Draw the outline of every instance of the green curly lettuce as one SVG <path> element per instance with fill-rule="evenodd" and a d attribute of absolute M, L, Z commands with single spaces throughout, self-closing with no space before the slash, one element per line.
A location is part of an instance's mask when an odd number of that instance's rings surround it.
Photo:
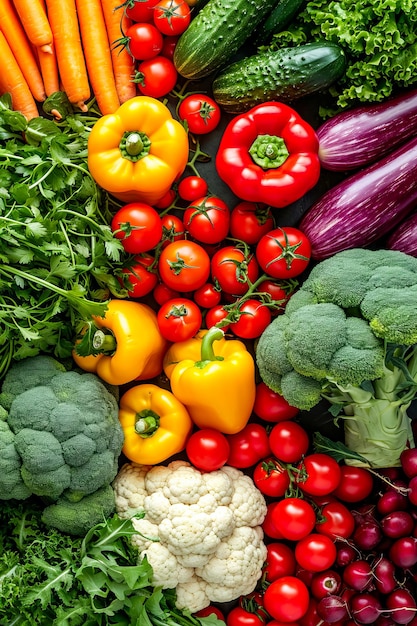
<path fill-rule="evenodd" d="M 286 30 L 275 34 L 270 47 L 274 49 L 287 45 L 297 45 L 311 41 L 327 41 L 339 44 L 345 52 L 347 60 L 347 68 L 344 76 L 333 84 L 328 91 L 330 106 L 337 110 L 353 107 L 362 103 L 379 102 L 384 100 L 397 90 L 417 84 L 417 13 L 414 0 L 365 0 L 359 3 L 348 0 L 310 0 Z M 321 110 L 322 115 L 326 116 L 330 111 Z"/>

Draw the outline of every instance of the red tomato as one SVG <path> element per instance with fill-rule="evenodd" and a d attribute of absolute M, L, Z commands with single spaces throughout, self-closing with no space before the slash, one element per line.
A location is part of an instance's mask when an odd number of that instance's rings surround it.
<path fill-rule="evenodd" d="M 151 22 L 153 19 L 153 7 L 157 4 L 159 0 L 128 0 L 125 9 L 127 17 L 136 22 Z"/>
<path fill-rule="evenodd" d="M 137 77 L 136 81 L 141 94 L 156 98 L 160 98 L 168 94 L 175 87 L 177 80 L 177 71 L 172 61 L 166 57 L 159 55 L 150 59 L 146 59 L 139 64 L 137 70 Z"/>
<path fill-rule="evenodd" d="M 276 315 L 284 312 L 289 299 L 294 291 L 295 286 L 290 283 L 286 283 L 283 281 L 278 281 L 274 279 L 266 279 L 258 285 L 258 291 L 268 294 L 274 303 L 274 308 L 271 309 L 271 314 Z"/>
<path fill-rule="evenodd" d="M 351 503 L 360 501 L 366 498 L 372 493 L 374 485 L 372 474 L 365 468 L 343 465 L 342 464 L 340 481 L 333 494 L 342 501 Z"/>
<path fill-rule="evenodd" d="M 131 55 L 137 60 L 141 60 L 150 59 L 157 56 L 161 52 L 163 45 L 163 37 L 160 31 L 151 23 L 143 22 L 145 23 L 134 23 L 126 30 L 126 36 L 128 39 L 127 48 Z"/>
<path fill-rule="evenodd" d="M 176 197 L 176 193 L 173 189 L 169 189 L 166 193 L 161 199 L 154 203 L 154 208 L 161 209 L 167 209 L 174 201 Z"/>
<path fill-rule="evenodd" d="M 295 574 L 296 570 L 296 561 L 293 548 L 282 542 L 271 542 L 266 545 L 267 551 L 267 555 L 263 571 L 263 576 L 267 582 L 271 582 L 282 576 L 291 575 Z"/>
<path fill-rule="evenodd" d="M 275 524 L 273 518 L 273 511 L 279 501 L 273 501 L 267 504 L 267 510 L 266 515 L 262 524 L 262 529 L 266 536 L 272 539 L 283 539 L 282 533 L 278 529 Z"/>
<path fill-rule="evenodd" d="M 161 0 L 155 5 L 153 18 L 156 26 L 164 35 L 179 35 L 187 29 L 191 20 L 191 10 L 185 0 Z"/>
<path fill-rule="evenodd" d="M 186 228 L 191 236 L 200 243 L 211 244 L 220 243 L 227 236 L 229 228 L 230 214 L 229 208 L 225 202 L 219 198 L 214 196 L 206 196 L 195 199 L 187 208 L 184 213 L 183 220 Z"/>
<path fill-rule="evenodd" d="M 266 610 L 274 619 L 286 622 L 293 622 L 302 618 L 308 610 L 309 604 L 309 592 L 306 584 L 294 576 L 283 576 L 272 582 L 267 588 L 264 595 L 264 605 Z"/>
<path fill-rule="evenodd" d="M 220 304 L 210 308 L 207 312 L 205 318 L 205 323 L 208 329 L 216 325 L 220 327 L 225 331 L 230 328 L 230 324 L 224 322 L 228 315 L 228 311 L 224 307 L 224 306 Z"/>
<path fill-rule="evenodd" d="M 228 441 L 225 435 L 216 429 L 204 428 L 194 432 L 189 438 L 186 445 L 186 453 L 191 464 L 202 471 L 213 471 L 221 468 L 226 464 L 230 449 Z"/>
<path fill-rule="evenodd" d="M 270 433 L 270 445 L 272 452 L 277 458 L 286 463 L 293 463 L 298 462 L 307 451 L 310 443 L 307 431 L 299 424 L 291 420 L 287 420 L 278 423 L 273 427 Z"/>
<path fill-rule="evenodd" d="M 183 99 L 178 108 L 178 115 L 181 120 L 186 122 L 189 132 L 199 135 L 203 134 L 207 134 L 213 131 L 219 124 L 221 117 L 221 113 L 219 105 L 211 98 L 204 94 L 191 94 Z"/>
<path fill-rule="evenodd" d="M 259 274 L 259 267 L 254 254 L 245 255 L 245 252 L 239 248 L 234 246 L 225 246 L 216 252 L 211 259 L 211 273 L 213 279 L 225 293 L 237 296 L 245 294 L 249 287 L 249 284 L 255 282 Z"/>
<path fill-rule="evenodd" d="M 161 217 L 162 229 L 162 246 L 165 247 L 170 243 L 174 241 L 181 240 L 185 239 L 185 227 L 183 222 L 180 218 L 175 215 L 171 214 L 167 214 Z"/>
<path fill-rule="evenodd" d="M 171 342 L 175 342 L 184 341 L 191 338 L 200 330 L 202 323 L 202 315 L 200 309 L 192 300 L 180 297 L 165 302 L 158 311 L 157 316 L 157 320 L 160 332 L 164 338 Z"/>
<path fill-rule="evenodd" d="M 341 538 L 346 539 L 350 537 L 355 528 L 355 520 L 353 515 L 347 507 L 341 502 L 335 500 L 324 505 L 321 510 L 321 514 L 315 528 L 316 532 L 329 536 L 334 539 Z"/>
<path fill-rule="evenodd" d="M 171 289 L 163 283 L 158 283 L 155 287 L 153 291 L 153 296 L 157 304 L 162 305 L 168 300 L 180 297 L 180 292 Z"/>
<path fill-rule="evenodd" d="M 255 401 L 253 409 L 254 413 L 260 418 L 268 422 L 278 422 L 290 420 L 299 414 L 299 409 L 290 405 L 285 399 L 285 398 L 268 387 L 264 382 L 257 383 Z"/>
<path fill-rule="evenodd" d="M 121 278 L 121 282 L 128 290 L 129 297 L 134 298 L 140 298 L 150 293 L 155 287 L 158 281 L 157 273 L 147 269 L 154 263 L 155 259 L 152 255 L 143 254 L 135 256 L 132 262 L 122 269 L 123 278 Z"/>
<path fill-rule="evenodd" d="M 189 292 L 197 289 L 207 282 L 210 274 L 210 258 L 205 250 L 196 242 L 185 240 L 179 240 L 168 244 L 161 252 L 158 263 L 158 269 L 161 280 L 171 288 L 181 292 Z"/>
<path fill-rule="evenodd" d="M 115 237 L 121 240 L 124 250 L 130 254 L 139 254 L 150 250 L 158 244 L 162 236 L 162 226 L 161 219 L 157 211 L 151 206 L 145 203 L 138 202 L 134 202 L 125 205 L 118 210 L 114 215 L 111 221 L 111 228 Z"/>
<path fill-rule="evenodd" d="M 212 283 L 206 283 L 194 292 L 193 297 L 196 303 L 202 308 L 206 308 L 208 309 L 216 306 L 220 303 L 221 297 L 220 293 Z"/>
<path fill-rule="evenodd" d="M 266 234 L 274 228 L 274 218 L 270 207 L 247 201 L 241 201 L 231 210 L 230 233 L 232 237 L 243 241 L 250 245 L 258 243 L 262 236 Z"/>
<path fill-rule="evenodd" d="M 270 309 L 260 301 L 253 298 L 249 298 L 242 303 L 238 308 L 239 312 L 239 317 L 237 321 L 230 324 L 230 329 L 237 337 L 245 339 L 254 339 L 259 337 L 270 323 L 272 319 Z"/>
<path fill-rule="evenodd" d="M 280 497 L 284 496 L 290 484 L 290 477 L 286 467 L 273 457 L 268 457 L 257 464 L 253 473 L 253 480 L 257 488 L 265 495 L 273 497 Z"/>
<path fill-rule="evenodd" d="M 232 467 L 241 468 L 247 468 L 252 466 L 269 455 L 270 453 L 268 434 L 266 430 L 262 425 L 250 422 L 242 430 L 235 434 L 227 435 L 230 447 L 230 452 L 227 463 Z"/>
<path fill-rule="evenodd" d="M 340 481 L 341 475 L 340 465 L 334 458 L 327 454 L 321 453 L 313 453 L 304 457 L 298 467 L 299 471 L 297 474 L 297 484 L 303 492 L 313 496 L 319 496 L 328 495 L 336 489 Z"/>
<path fill-rule="evenodd" d="M 178 185 L 178 193 L 181 199 L 186 201 L 191 202 L 203 197 L 207 196 L 208 192 L 208 184 L 205 179 L 200 176 L 195 175 L 187 176 L 180 181 Z"/>
<path fill-rule="evenodd" d="M 198 617 L 207 617 L 213 615 L 214 615 L 220 620 L 225 620 L 225 617 L 222 611 L 218 608 L 211 605 L 210 605 L 193 614 Z"/>
<path fill-rule="evenodd" d="M 316 521 L 316 514 L 312 505 L 307 501 L 302 498 L 296 497 L 288 497 L 279 501 L 271 514 L 275 526 L 285 539 L 292 541 L 298 541 L 310 534 L 315 527 Z"/>
<path fill-rule="evenodd" d="M 289 227 L 279 227 L 269 232 L 261 238 L 256 247 L 256 257 L 259 264 L 263 271 L 274 278 L 285 279 L 292 278 L 302 273 L 309 264 L 311 256 L 311 245 L 306 235 L 296 228 L 287 226 Z"/>
<path fill-rule="evenodd" d="M 316 572 L 323 571 L 332 567 L 336 559 L 337 551 L 333 539 L 325 535 L 318 533 L 312 533 L 299 540 L 295 546 L 295 557 L 300 566 L 309 571 Z"/>
<path fill-rule="evenodd" d="M 171 60 L 173 60 L 174 53 L 178 42 L 179 36 L 163 36 L 163 46 L 161 51 L 161 55 L 166 57 Z"/>
<path fill-rule="evenodd" d="M 263 618 L 256 613 L 247 610 L 240 606 L 236 606 L 229 611 L 226 621 L 227 626 L 265 626 L 265 622 Z"/>

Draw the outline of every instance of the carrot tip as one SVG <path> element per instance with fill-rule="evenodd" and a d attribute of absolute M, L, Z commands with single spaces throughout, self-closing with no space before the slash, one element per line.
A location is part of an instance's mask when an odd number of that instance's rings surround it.
<path fill-rule="evenodd" d="M 51 54 L 53 53 L 53 49 L 51 44 L 46 44 L 41 46 L 40 47 L 40 48 L 42 51 L 46 53 Z"/>
<path fill-rule="evenodd" d="M 74 106 L 78 107 L 81 111 L 86 112 L 88 111 L 88 108 L 86 104 L 82 101 L 74 103 Z"/>

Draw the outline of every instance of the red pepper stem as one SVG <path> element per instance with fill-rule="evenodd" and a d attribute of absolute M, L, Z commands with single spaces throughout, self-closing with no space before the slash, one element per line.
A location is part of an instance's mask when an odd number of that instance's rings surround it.
<path fill-rule="evenodd" d="M 224 338 L 224 331 L 220 328 L 212 326 L 208 331 L 203 337 L 201 344 L 201 360 L 195 364 L 199 367 L 203 367 L 208 362 L 224 360 L 224 358 L 220 356 L 215 356 L 213 348 L 213 343 L 218 340 Z"/>
<path fill-rule="evenodd" d="M 143 438 L 147 438 L 151 436 L 158 430 L 160 422 L 160 416 L 153 411 L 149 409 L 145 409 L 136 414 L 135 431 L 139 436 Z"/>

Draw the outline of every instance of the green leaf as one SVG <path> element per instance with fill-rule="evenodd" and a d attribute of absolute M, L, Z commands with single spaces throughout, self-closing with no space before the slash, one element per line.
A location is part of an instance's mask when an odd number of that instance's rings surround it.
<path fill-rule="evenodd" d="M 315 432 L 313 438 L 313 444 L 315 451 L 325 453 L 331 456 L 339 462 L 349 459 L 358 461 L 366 465 L 370 465 L 366 458 L 351 450 L 341 442 L 335 442 L 329 438 L 326 437 L 319 432 Z"/>

